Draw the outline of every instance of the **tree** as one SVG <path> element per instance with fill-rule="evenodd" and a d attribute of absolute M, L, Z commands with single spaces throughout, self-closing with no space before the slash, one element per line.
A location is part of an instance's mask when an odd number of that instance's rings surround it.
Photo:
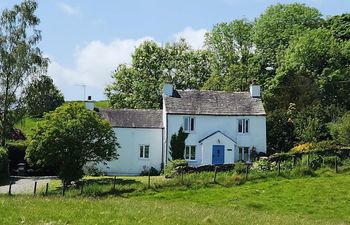
<path fill-rule="evenodd" d="M 212 68 L 212 76 L 222 76 L 226 82 L 222 84 L 222 90 L 235 91 L 243 91 L 248 89 L 248 80 L 250 80 L 252 76 L 249 67 L 249 61 L 253 54 L 253 45 L 251 32 L 252 32 L 253 25 L 250 21 L 244 20 L 234 20 L 229 23 L 220 23 L 215 25 L 211 31 L 206 34 L 205 38 L 205 42 L 210 52 Z M 209 83 L 204 86 L 210 87 Z"/>
<path fill-rule="evenodd" d="M 113 76 L 114 82 L 106 87 L 105 93 L 114 108 L 162 108 L 162 92 L 164 81 L 171 81 L 177 89 L 199 89 L 210 75 L 209 62 L 209 56 L 207 50 L 192 50 L 183 39 L 178 42 L 167 44 L 163 47 L 158 46 L 154 41 L 146 41 L 136 49 L 132 56 L 132 64 L 129 66 L 123 65 L 119 65 Z"/>
<path fill-rule="evenodd" d="M 173 134 L 171 137 L 169 151 L 171 158 L 171 160 L 184 159 L 185 141 L 189 134 L 185 132 L 184 132 L 182 127 L 181 126 L 177 134 Z"/>
<path fill-rule="evenodd" d="M 24 95 L 24 100 L 27 112 L 30 116 L 35 117 L 42 117 L 45 112 L 53 111 L 64 103 L 64 98 L 61 92 L 57 88 L 54 84 L 52 79 L 48 76 L 44 75 L 35 79 L 26 87 Z"/>
<path fill-rule="evenodd" d="M 0 20 L 0 129 L 0 146 L 4 146 L 9 131 L 15 122 L 23 116 L 21 90 L 28 78 L 38 74 L 46 68 L 48 60 L 42 56 L 42 53 L 37 45 L 41 38 L 41 32 L 36 27 L 40 21 L 34 13 L 37 7 L 37 3 L 31 0 L 27 0 L 15 6 L 10 10 L 6 9 L 1 13 Z"/>
<path fill-rule="evenodd" d="M 346 14 L 338 15 L 334 16 L 329 18 L 326 22 L 326 23 L 325 27 L 330 30 L 334 37 L 335 37 L 343 41 L 347 41 L 350 40 L 350 13 L 344 13 Z"/>
<path fill-rule="evenodd" d="M 292 38 L 301 34 L 306 30 L 320 27 L 323 22 L 320 12 L 315 8 L 308 7 L 303 4 L 295 3 L 291 4 L 278 4 L 271 6 L 258 18 L 256 20 L 254 27 L 254 34 L 253 39 L 256 46 L 256 49 L 261 58 L 262 64 L 266 67 L 270 67 L 273 69 L 277 69 L 277 59 L 289 45 L 289 42 Z"/>
<path fill-rule="evenodd" d="M 333 137 L 336 141 L 345 146 L 350 146 L 350 112 L 348 112 L 344 114 L 337 122 L 330 124 L 330 129 Z"/>
<path fill-rule="evenodd" d="M 90 162 L 96 163 L 117 158 L 116 148 L 118 146 L 116 137 L 109 123 L 100 117 L 96 112 L 86 109 L 76 103 L 64 105 L 51 112 L 45 114 L 44 118 L 33 131 L 29 138 L 30 140 L 26 153 L 26 157 L 30 164 L 52 168 L 56 171 L 60 179 L 66 183 L 77 180 L 83 176 L 83 166 Z"/>

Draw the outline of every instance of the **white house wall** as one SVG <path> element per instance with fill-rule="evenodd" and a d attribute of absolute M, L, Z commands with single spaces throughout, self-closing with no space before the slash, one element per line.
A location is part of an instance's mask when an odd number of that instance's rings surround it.
<path fill-rule="evenodd" d="M 188 145 L 196 145 L 196 161 L 192 164 L 198 164 L 202 161 L 205 162 L 209 162 L 208 159 L 202 159 L 200 140 L 208 136 L 216 131 L 220 131 L 235 141 L 237 145 L 233 151 L 235 159 L 238 159 L 238 147 L 255 147 L 257 152 L 266 152 L 266 120 L 265 116 L 218 116 L 196 115 L 183 115 L 167 114 L 167 154 L 169 159 L 169 149 L 171 136 L 178 132 L 179 128 L 183 125 L 184 116 L 191 116 L 195 118 L 195 129 L 189 135 L 185 142 Z M 238 133 L 238 119 L 249 119 L 249 132 L 245 134 Z M 225 154 L 226 152 L 226 146 L 225 148 Z M 211 154 L 210 159 L 211 161 Z"/>
<path fill-rule="evenodd" d="M 118 160 L 109 161 L 106 166 L 100 164 L 98 167 L 109 175 L 137 175 L 148 168 L 153 167 L 160 170 L 162 160 L 162 129 L 134 128 L 113 128 L 114 131 L 117 137 L 120 147 L 118 150 L 119 155 Z M 139 156 L 139 145 L 149 145 L 149 152 L 150 156 L 149 159 L 141 159 Z"/>

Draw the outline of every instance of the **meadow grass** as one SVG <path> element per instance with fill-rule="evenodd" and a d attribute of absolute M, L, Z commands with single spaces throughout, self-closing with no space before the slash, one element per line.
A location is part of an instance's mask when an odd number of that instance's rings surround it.
<path fill-rule="evenodd" d="M 162 177 L 152 177 L 153 181 L 151 188 L 147 190 L 147 177 L 117 177 L 116 190 L 112 190 L 111 177 L 85 177 L 86 184 L 83 195 L 79 195 L 79 188 L 68 190 L 65 197 L 60 196 L 56 189 L 61 185 L 59 181 L 50 182 L 52 187 L 50 196 L 0 196 L 0 224 L 68 224 L 200 224 L 350 224 L 350 173 L 336 174 L 330 169 L 318 171 L 317 177 L 306 177 L 300 178 L 268 177 L 262 180 L 247 181 L 244 185 L 231 185 L 219 182 L 229 179 L 230 173 L 218 173 L 218 183 L 210 182 L 211 173 L 185 176 L 183 182 L 180 176 L 169 180 Z M 188 181 L 198 180 L 196 184 L 188 185 Z M 97 183 L 102 181 L 106 183 Z"/>

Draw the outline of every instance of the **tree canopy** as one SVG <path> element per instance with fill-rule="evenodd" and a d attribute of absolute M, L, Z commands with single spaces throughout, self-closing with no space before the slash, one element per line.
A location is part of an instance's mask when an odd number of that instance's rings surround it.
<path fill-rule="evenodd" d="M 14 124 L 23 116 L 22 88 L 29 78 L 40 74 L 46 69 L 47 63 L 47 59 L 42 56 L 42 51 L 38 48 L 38 44 L 41 39 L 41 32 L 36 28 L 41 20 L 34 14 L 38 4 L 33 0 L 28 0 L 16 5 L 11 9 L 7 9 L 3 10 L 0 16 L 0 129 L 0 145 L 4 145 L 9 132 Z"/>
<path fill-rule="evenodd" d="M 64 98 L 61 92 L 57 88 L 54 84 L 52 79 L 48 76 L 44 75 L 39 77 L 32 80 L 27 86 L 24 91 L 24 99 L 26 111 L 30 116 L 35 117 L 41 117 L 47 112 L 52 111 L 64 103 Z"/>
<path fill-rule="evenodd" d="M 54 111 L 45 114 L 44 118 L 33 131 L 33 134 L 29 137 L 30 141 L 26 153 L 26 157 L 31 164 L 48 167 L 53 169 L 57 172 L 60 179 L 66 182 L 75 181 L 83 176 L 83 166 L 89 163 L 96 163 L 117 158 L 116 146 L 118 146 L 116 137 L 108 121 L 101 118 L 96 112 L 86 109 L 82 106 L 76 103 L 71 103 L 59 107 Z"/>

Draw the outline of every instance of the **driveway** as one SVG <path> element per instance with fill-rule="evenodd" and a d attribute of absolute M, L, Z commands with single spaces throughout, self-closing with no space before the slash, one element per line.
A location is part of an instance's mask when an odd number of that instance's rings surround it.
<path fill-rule="evenodd" d="M 50 177 L 11 177 L 12 182 L 11 193 L 14 194 L 30 194 L 34 192 L 34 186 L 36 180 L 37 182 L 37 194 L 40 190 L 40 188 L 44 187 L 51 180 L 57 178 L 52 176 Z M 0 186 L 0 193 L 8 193 L 9 189 L 9 185 L 3 185 L 5 186 Z"/>

